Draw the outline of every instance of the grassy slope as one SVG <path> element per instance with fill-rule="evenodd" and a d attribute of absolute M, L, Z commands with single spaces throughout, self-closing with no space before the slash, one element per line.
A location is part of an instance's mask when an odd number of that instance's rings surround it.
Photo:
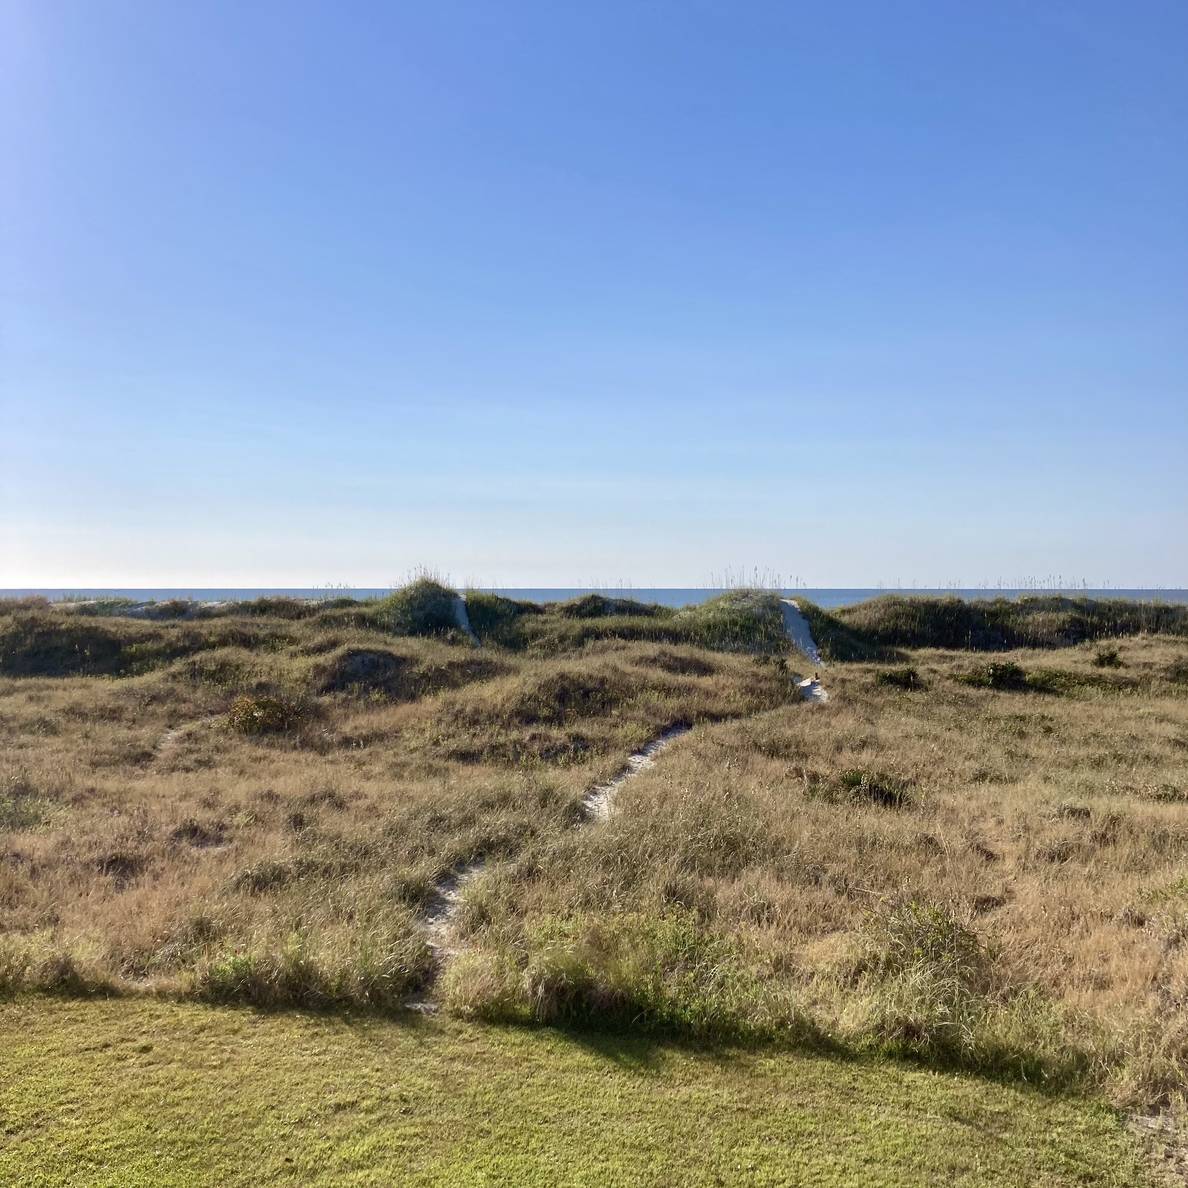
<path fill-rule="evenodd" d="M 644 1039 L 579 1036 L 433 1022 L 406 1025 L 128 1001 L 66 1002 L 42 999 L 0 1006 L 0 1181 L 11 1185 L 330 1184 L 588 1184 L 1139 1185 L 1148 1182 L 1136 1151 L 1113 1113 L 1097 1103 L 1046 1097 L 1032 1090 L 882 1063 L 842 1062 L 790 1053 L 713 1052 L 650 1044 Z"/>
<path fill-rule="evenodd" d="M 889 659 L 895 647 L 927 647 L 992 651 L 1013 648 L 1062 648 L 1093 640 L 1110 640 L 1152 632 L 1183 637 L 1188 634 L 1188 607 L 1172 604 L 1047 596 L 967 601 L 956 598 L 886 596 L 827 612 L 808 603 L 805 607 L 817 641 L 826 657 L 834 660 Z"/>

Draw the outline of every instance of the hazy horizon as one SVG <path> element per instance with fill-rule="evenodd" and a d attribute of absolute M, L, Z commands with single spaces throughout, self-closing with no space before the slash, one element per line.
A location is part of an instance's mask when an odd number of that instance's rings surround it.
<path fill-rule="evenodd" d="M 817 587 L 994 583 L 1057 574 L 1124 587 L 1188 587 L 1188 72 L 1188 7 L 1170 2 L 1057 4 L 745 5 L 356 4 L 154 5 L 0 2 L 0 458 L 0 587 L 388 584 L 418 563 L 488 586 L 700 585 L 728 559 Z"/>

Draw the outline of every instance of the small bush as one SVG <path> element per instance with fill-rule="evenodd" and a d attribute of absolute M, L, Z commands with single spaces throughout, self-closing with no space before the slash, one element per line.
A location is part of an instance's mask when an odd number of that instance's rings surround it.
<path fill-rule="evenodd" d="M 245 868 L 236 874 L 230 883 L 234 890 L 260 895 L 266 894 L 283 888 L 291 883 L 297 875 L 293 865 L 279 860 L 263 859 Z"/>
<path fill-rule="evenodd" d="M 303 619 L 314 615 L 320 608 L 320 604 L 309 602 L 286 596 L 265 596 L 252 600 L 239 603 L 234 607 L 237 614 L 256 616 L 263 616 L 293 620 Z"/>
<path fill-rule="evenodd" d="M 1014 662 L 1002 661 L 987 664 L 979 667 L 959 678 L 966 683 L 974 686 L 1004 691 L 1019 691 L 1028 689 L 1027 674 L 1023 668 Z"/>
<path fill-rule="evenodd" d="M 543 612 L 542 607 L 530 602 L 513 600 L 489 593 L 470 591 L 465 596 L 467 615 L 472 629 L 481 641 L 496 643 L 509 647 L 520 647 L 523 643 L 520 621 L 524 616 L 540 616 Z"/>
<path fill-rule="evenodd" d="M 155 619 L 176 619 L 188 617 L 197 610 L 200 604 L 182 599 L 172 599 L 150 606 L 146 612 L 149 617 Z"/>
<path fill-rule="evenodd" d="M 834 796 L 834 800 L 847 800 L 853 803 L 869 803 L 888 808 L 899 809 L 911 806 L 910 784 L 901 777 L 883 772 L 874 772 L 861 769 L 850 769 L 841 774 L 836 783 L 841 795 Z"/>
<path fill-rule="evenodd" d="M 912 666 L 903 666 L 895 668 L 883 670 L 876 674 L 876 681 L 879 685 L 907 690 L 917 690 L 925 687 L 917 669 Z"/>
<path fill-rule="evenodd" d="M 563 617 L 583 619 L 623 615 L 627 616 L 646 617 L 669 616 L 672 612 L 667 608 L 654 604 L 647 604 L 627 598 L 612 598 L 600 594 L 592 593 L 555 605 L 555 613 Z"/>
<path fill-rule="evenodd" d="M 716 650 L 770 654 L 785 653 L 788 648 L 788 639 L 784 625 L 783 610 L 778 596 L 764 591 L 743 591 L 725 594 L 679 612 L 672 624 L 682 627 L 684 638 L 673 642 L 684 642 Z"/>
<path fill-rule="evenodd" d="M 446 635 L 458 630 L 456 593 L 433 579 L 420 578 L 378 602 L 373 611 L 376 620 L 396 634 L 420 636 Z"/>
<path fill-rule="evenodd" d="M 0 832 L 32 829 L 43 823 L 52 812 L 53 806 L 39 791 L 26 771 L 20 770 L 11 772 L 0 780 Z"/>
<path fill-rule="evenodd" d="M 103 856 L 96 861 L 96 867 L 99 872 L 111 878 L 117 889 L 124 889 L 133 883 L 144 871 L 148 864 L 146 858 L 141 854 L 125 850 L 116 850 Z"/>
<path fill-rule="evenodd" d="M 92 958 L 48 946 L 37 938 L 0 934 L 0 1000 L 25 992 L 36 991 L 57 996 L 85 998 L 116 993 L 118 989 L 117 981 Z"/>
<path fill-rule="evenodd" d="M 7 616 L 0 630 L 0 674 L 14 676 L 116 675 L 123 671 L 127 662 L 125 643 L 118 630 L 98 622 L 48 613 L 34 612 Z"/>
<path fill-rule="evenodd" d="M 29 611 L 47 611 L 51 609 L 51 603 L 46 597 L 42 596 L 8 597 L 0 596 L 0 615 L 17 613 Z"/>
<path fill-rule="evenodd" d="M 1181 804 L 1188 803 L 1188 789 L 1169 782 L 1165 782 L 1155 785 L 1149 786 L 1146 792 L 1147 797 L 1152 800 L 1163 803 L 1172 803 Z"/>
<path fill-rule="evenodd" d="M 1101 668 L 1118 668 L 1123 666 L 1117 647 L 1109 647 L 1107 648 L 1099 648 L 1094 655 L 1093 662 L 1094 666 Z"/>
<path fill-rule="evenodd" d="M 220 846 L 226 842 L 226 824 L 221 821 L 200 821 L 195 818 L 190 817 L 173 829 L 169 835 L 170 841 L 200 849 Z"/>
<path fill-rule="evenodd" d="M 338 692 L 381 693 L 387 696 L 394 696 L 401 692 L 406 672 L 411 667 L 410 660 L 386 650 L 356 648 L 345 651 L 333 658 L 318 685 L 319 692 L 326 693 Z"/>
<path fill-rule="evenodd" d="M 673 675 L 700 677 L 712 676 L 718 670 L 714 665 L 702 657 L 692 654 L 682 654 L 660 649 L 651 660 L 650 665 Z"/>
<path fill-rule="evenodd" d="M 251 695 L 245 694 L 236 698 L 227 714 L 227 722 L 232 729 L 244 734 L 254 736 L 293 732 L 304 722 L 307 716 L 306 707 L 294 700 L 275 695 Z"/>
<path fill-rule="evenodd" d="M 1023 647 L 1068 647 L 1092 640 L 1107 640 L 1146 632 L 1188 635 L 1188 607 L 1174 604 L 1076 598 L 1057 595 L 987 600 L 888 595 L 840 609 L 834 615 L 865 645 L 948 648 L 992 651 Z"/>
<path fill-rule="evenodd" d="M 912 900 L 895 904 L 874 916 L 868 928 L 862 963 L 871 979 L 878 983 L 876 1030 L 881 1039 L 895 1047 L 923 1055 L 967 1055 L 972 1051 L 987 1009 L 991 983 L 991 956 L 975 933 L 959 921 L 949 907 Z"/>
<path fill-rule="evenodd" d="M 510 719 L 524 725 L 548 724 L 562 725 L 571 720 L 607 714 L 640 690 L 637 683 L 632 682 L 618 669 L 609 675 L 563 672 L 549 675 L 534 682 L 516 697 L 510 708 Z"/>

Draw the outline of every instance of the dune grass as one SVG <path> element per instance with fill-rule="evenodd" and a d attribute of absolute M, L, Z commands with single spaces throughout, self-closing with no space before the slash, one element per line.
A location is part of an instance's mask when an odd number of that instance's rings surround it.
<path fill-rule="evenodd" d="M 1058 648 L 1149 633 L 1188 637 L 1188 607 L 1176 604 L 1039 595 L 1015 599 L 971 600 L 917 596 L 888 595 L 829 612 L 809 604 L 805 609 L 825 657 L 840 660 L 879 659 L 890 649 L 926 647 L 991 651 L 1015 648 Z"/>
<path fill-rule="evenodd" d="M 424 580 L 359 624 L 355 612 L 248 613 L 181 622 L 149 622 L 26 608 L 0 618 L 6 679 L 0 678 L 0 854 L 0 990 L 163 988 L 207 999 L 314 1005 L 352 1003 L 393 1009 L 426 980 L 431 960 L 418 916 L 438 878 L 469 861 L 515 855 L 534 838 L 572 829 L 585 789 L 614 772 L 630 752 L 673 723 L 718 720 L 773 707 L 795 696 L 783 670 L 750 657 L 602 638 L 569 655 L 473 647 L 454 628 L 452 595 Z M 392 615 L 419 615 L 429 638 L 393 632 Z M 433 608 L 449 607 L 451 627 L 434 638 Z"/>
<path fill-rule="evenodd" d="M 696 730 L 620 794 L 614 817 L 595 834 L 541 835 L 497 867 L 470 894 L 459 921 L 468 950 L 448 974 L 444 991 L 455 1010 L 490 1019 L 629 1019 L 633 1027 L 731 1034 L 827 1036 L 854 1049 L 892 1051 L 1058 1083 L 1105 1083 L 1119 1100 L 1140 1104 L 1176 1102 L 1184 1093 L 1188 1053 L 1175 1009 L 1184 987 L 1182 872 L 1188 859 L 1188 703 L 1174 677 L 1184 644 L 1134 639 L 1119 646 L 1122 667 L 1105 681 L 1089 648 L 1011 654 L 1021 673 L 1046 675 L 1042 686 L 970 685 L 962 653 L 916 651 L 911 681 L 882 682 L 883 665 L 849 664 L 828 670 L 833 701 L 823 708 L 783 707 Z"/>
<path fill-rule="evenodd" d="M 689 1047 L 637 1037 L 479 1027 L 451 1021 L 400 1023 L 322 1015 L 272 1014 L 145 1001 L 76 1002 L 40 999 L 0 1005 L 0 1181 L 16 1186 L 301 1184 L 800 1185 L 1016 1185 L 1138 1188 L 1151 1183 L 1142 1156 L 1114 1113 L 1095 1101 L 1046 1096 L 1034 1089 L 879 1062 L 732 1048 Z"/>
<path fill-rule="evenodd" d="M 424 915 L 442 878 L 476 861 L 485 873 L 467 888 L 455 927 L 459 949 L 432 992 L 451 1012 L 475 1018 L 888 1053 L 1071 1088 L 1101 1087 L 1121 1104 L 1180 1104 L 1188 1075 L 1188 1035 L 1177 1008 L 1188 992 L 1188 644 L 1178 634 L 1111 636 L 1105 665 L 1100 638 L 1076 644 L 1045 626 L 1049 646 L 983 654 L 895 644 L 870 627 L 806 607 L 818 638 L 834 647 L 827 706 L 802 704 L 774 596 L 741 592 L 683 613 L 598 600 L 548 608 L 471 594 L 466 600 L 481 649 L 457 632 L 451 592 L 424 582 L 392 605 L 256 605 L 211 615 L 142 620 L 23 605 L 0 616 L 0 993 L 159 994 L 212 1002 L 396 1012 L 435 979 Z M 609 822 L 581 829 L 583 796 L 647 741 L 677 723 L 695 727 L 619 794 Z"/>

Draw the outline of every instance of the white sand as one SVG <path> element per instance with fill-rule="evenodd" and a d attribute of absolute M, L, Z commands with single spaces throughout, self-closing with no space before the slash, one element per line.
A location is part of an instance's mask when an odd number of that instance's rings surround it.
<path fill-rule="evenodd" d="M 583 807 L 588 817 L 594 821 L 606 820 L 610 815 L 614 795 L 627 781 L 654 764 L 656 756 L 670 745 L 675 739 L 688 732 L 690 726 L 676 725 L 668 729 L 629 757 L 623 769 L 610 780 L 589 790 L 583 800 Z"/>
<path fill-rule="evenodd" d="M 482 875 L 486 865 L 484 860 L 478 859 L 454 869 L 437 880 L 424 914 L 426 938 L 439 971 L 446 961 L 459 952 L 454 933 L 454 926 L 467 885 Z M 610 816 L 614 794 L 629 780 L 652 765 L 656 756 L 691 728 L 685 725 L 677 725 L 669 728 L 638 751 L 629 756 L 622 770 L 610 780 L 589 790 L 583 800 L 583 807 L 590 822 L 604 821 Z M 405 1003 L 408 1008 L 426 1013 L 433 1013 L 438 1008 L 431 999 L 423 995 Z"/>
<path fill-rule="evenodd" d="M 819 650 L 812 636 L 810 626 L 794 599 L 781 599 L 785 631 L 794 647 L 806 657 L 817 670 L 823 667 Z M 806 700 L 816 703 L 825 703 L 828 699 L 828 693 L 821 685 L 819 679 L 814 676 L 800 681 L 797 686 Z"/>
<path fill-rule="evenodd" d="M 481 641 L 471 627 L 466 606 L 465 599 L 460 595 L 456 595 L 454 605 L 455 618 L 458 626 L 470 639 L 476 646 L 481 647 Z"/>

